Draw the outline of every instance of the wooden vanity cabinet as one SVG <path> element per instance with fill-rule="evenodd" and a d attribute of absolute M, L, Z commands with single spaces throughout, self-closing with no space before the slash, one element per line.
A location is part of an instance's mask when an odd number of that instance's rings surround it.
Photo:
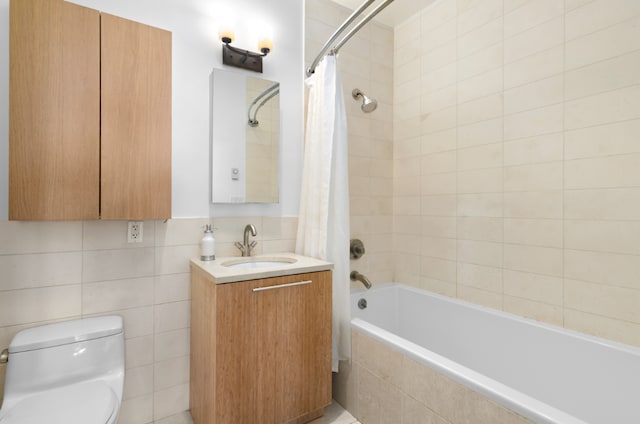
<path fill-rule="evenodd" d="M 256 424 L 305 423 L 322 414 L 323 408 L 331 404 L 331 271 L 325 271 L 216 285 L 212 277 L 198 267 L 192 266 L 191 370 L 190 381 L 190 408 L 195 424 Z"/>
<path fill-rule="evenodd" d="M 171 33 L 134 22 L 114 17 L 62 0 L 12 0 L 10 6 L 9 204 L 9 220 L 153 219 L 169 218 L 171 214 Z"/>

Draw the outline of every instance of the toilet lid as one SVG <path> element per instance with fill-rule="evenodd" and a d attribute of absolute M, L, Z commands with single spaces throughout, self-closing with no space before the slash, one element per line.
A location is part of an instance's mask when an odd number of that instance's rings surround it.
<path fill-rule="evenodd" d="M 58 388 L 37 394 L 24 399 L 8 410 L 0 420 L 1 424 L 106 424 L 116 410 L 117 402 L 114 392 L 102 381 L 94 381 Z"/>

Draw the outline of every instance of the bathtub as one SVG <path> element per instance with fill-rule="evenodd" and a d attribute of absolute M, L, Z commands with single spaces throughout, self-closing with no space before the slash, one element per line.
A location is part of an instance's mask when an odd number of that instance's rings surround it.
<path fill-rule="evenodd" d="M 420 414 L 434 414 L 433 422 L 459 422 L 482 423 L 625 424 L 640 424 L 640 349 L 590 336 L 391 282 L 367 291 L 354 291 L 351 296 L 352 307 L 353 363 L 369 376 L 372 382 L 360 383 L 360 390 L 369 390 L 368 386 L 380 384 L 382 390 L 389 384 L 388 394 L 379 396 L 382 403 L 401 395 L 407 398 L 398 404 L 406 410 L 406 403 L 419 402 Z M 358 414 L 363 422 L 406 422 L 402 414 L 380 417 L 385 414 L 392 414 L 393 406 L 383 405 L 377 412 L 368 414 L 375 418 L 367 420 L 361 408 Z M 377 395 L 357 393 L 363 403 Z M 360 309 L 358 305 L 362 298 L 366 301 L 366 309 Z"/>

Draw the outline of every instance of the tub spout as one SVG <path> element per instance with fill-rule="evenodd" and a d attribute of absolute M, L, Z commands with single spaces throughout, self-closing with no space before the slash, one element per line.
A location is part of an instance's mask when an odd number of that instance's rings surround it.
<path fill-rule="evenodd" d="M 353 271 L 350 273 L 350 277 L 351 281 L 359 281 L 367 288 L 365 289 L 369 289 L 373 286 L 372 285 L 368 278 L 362 274 L 357 271 Z"/>

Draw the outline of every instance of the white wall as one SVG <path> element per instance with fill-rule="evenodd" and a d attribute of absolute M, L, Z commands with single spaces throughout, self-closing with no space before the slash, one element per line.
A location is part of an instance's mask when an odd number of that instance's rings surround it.
<path fill-rule="evenodd" d="M 303 5 L 299 0 L 283 0 L 276 2 L 265 2 L 258 0 L 222 0 L 214 2 L 206 0 L 74 0 L 73 2 L 126 18 L 165 29 L 173 32 L 173 217 L 231 216 L 297 216 L 303 139 L 303 39 L 302 35 Z M 281 196 L 279 205 L 210 205 L 210 184 L 210 75 L 213 68 L 221 68 L 221 44 L 217 38 L 219 10 L 225 6 L 231 8 L 238 18 L 236 28 L 237 46 L 255 51 L 258 47 L 245 41 L 254 21 L 265 22 L 273 28 L 274 50 L 264 61 L 264 78 L 281 81 L 281 99 L 284 112 L 281 155 Z M 8 68 L 9 0 L 0 0 L 0 220 L 7 219 L 8 155 Z"/>

